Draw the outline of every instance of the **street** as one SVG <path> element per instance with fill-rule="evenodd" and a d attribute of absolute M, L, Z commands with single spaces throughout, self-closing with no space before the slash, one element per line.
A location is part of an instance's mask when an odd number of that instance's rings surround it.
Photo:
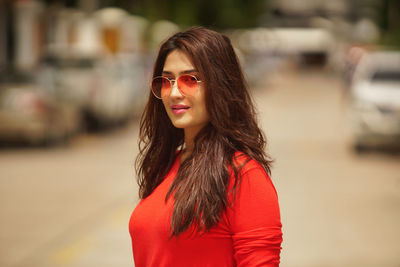
<path fill-rule="evenodd" d="M 260 87 L 253 90 L 259 113 L 259 120 L 267 136 L 268 146 L 267 150 L 275 160 L 272 170 L 272 179 L 278 192 L 283 226 L 283 240 L 281 258 L 281 267 L 374 266 L 400 266 L 400 155 L 371 152 L 359 155 L 353 152 L 349 145 L 349 134 L 343 94 L 343 85 L 338 76 L 329 70 L 300 69 L 289 64 L 266 76 Z M 0 267 L 93 266 L 133 266 L 133 262 L 128 227 L 129 218 L 138 200 L 134 169 L 134 162 L 137 151 L 138 122 L 134 121 L 128 127 L 102 134 L 88 134 L 76 137 L 68 146 L 42 149 L 38 148 L 7 148 L 0 151 L 0 206 L 1 218 L 0 241 Z"/>

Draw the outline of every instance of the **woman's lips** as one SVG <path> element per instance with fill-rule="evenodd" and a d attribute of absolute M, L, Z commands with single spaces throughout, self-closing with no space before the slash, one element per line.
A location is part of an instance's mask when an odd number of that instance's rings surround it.
<path fill-rule="evenodd" d="M 172 105 L 171 108 L 173 113 L 176 114 L 181 114 L 187 111 L 190 107 L 185 105 Z"/>

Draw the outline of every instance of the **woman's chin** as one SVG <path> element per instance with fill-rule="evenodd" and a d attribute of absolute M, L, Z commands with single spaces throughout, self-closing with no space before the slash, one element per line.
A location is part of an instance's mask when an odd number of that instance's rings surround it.
<path fill-rule="evenodd" d="M 188 126 L 184 123 L 174 122 L 171 124 L 173 124 L 175 128 L 182 129 L 186 128 Z"/>

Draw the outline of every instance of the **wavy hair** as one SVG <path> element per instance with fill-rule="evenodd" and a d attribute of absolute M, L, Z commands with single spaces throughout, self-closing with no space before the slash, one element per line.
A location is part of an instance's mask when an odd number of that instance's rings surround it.
<path fill-rule="evenodd" d="M 186 230 L 193 224 L 197 230 L 208 230 L 219 221 L 222 213 L 229 205 L 227 200 L 228 186 L 232 170 L 234 174 L 234 185 L 232 190 L 235 191 L 240 181 L 240 169 L 244 166 L 235 163 L 235 153 L 240 152 L 257 161 L 270 174 L 271 159 L 264 151 L 266 143 L 265 138 L 257 123 L 255 109 L 237 57 L 232 46 L 229 38 L 222 34 L 202 27 L 195 27 L 183 32 L 176 33 L 161 45 L 153 70 L 153 77 L 160 76 L 167 56 L 176 49 L 186 53 L 200 74 L 205 85 L 205 93 L 206 105 L 210 120 L 196 136 L 194 142 L 194 149 L 191 155 L 184 160 L 167 194 L 165 201 L 171 196 L 175 199 L 171 222 L 171 236 L 177 236 Z M 139 193 L 140 198 L 147 198 L 163 180 L 170 169 L 177 155 L 177 150 L 181 150 L 184 145 L 184 134 L 183 129 L 175 128 L 169 118 L 163 105 L 162 101 L 150 94 L 149 98 L 140 122 L 139 145 L 139 153 L 136 159 L 136 170 L 138 175 Z"/>

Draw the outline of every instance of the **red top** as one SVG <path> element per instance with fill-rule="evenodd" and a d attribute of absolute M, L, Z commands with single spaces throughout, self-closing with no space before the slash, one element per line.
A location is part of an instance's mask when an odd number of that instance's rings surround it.
<path fill-rule="evenodd" d="M 276 191 L 270 178 L 259 164 L 251 159 L 241 170 L 242 180 L 232 208 L 228 208 L 222 215 L 220 221 L 207 232 L 193 233 L 192 227 L 177 237 L 170 238 L 170 222 L 174 201 L 172 196 L 165 203 L 165 198 L 170 186 L 176 175 L 180 165 L 180 160 L 178 156 L 165 179 L 147 198 L 141 200 L 133 212 L 129 224 L 129 228 L 132 240 L 133 254 L 136 267 L 195 267 L 216 266 L 220 267 L 237 266 L 279 266 L 282 237 L 279 207 Z M 246 157 L 240 157 L 237 161 L 243 163 Z M 231 186 L 234 179 L 231 174 Z M 232 197 L 228 197 L 228 201 L 232 201 Z"/>

